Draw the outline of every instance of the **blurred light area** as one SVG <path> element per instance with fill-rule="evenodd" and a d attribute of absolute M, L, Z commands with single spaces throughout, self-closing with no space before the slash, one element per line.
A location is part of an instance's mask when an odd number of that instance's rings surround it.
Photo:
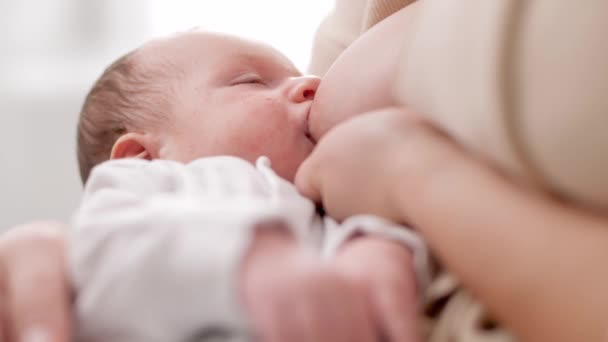
<path fill-rule="evenodd" d="M 0 74 L 0 129 L 0 171 L 0 230 L 31 219 L 48 218 L 67 220 L 70 214 L 77 206 L 81 190 L 75 154 L 75 139 L 78 114 L 85 95 L 102 70 L 118 57 L 152 38 L 197 27 L 214 31 L 221 31 L 259 40 L 271 44 L 287 55 L 301 70 L 305 70 L 309 58 L 313 35 L 317 26 L 333 4 L 333 0 L 173 0 L 0 0 Z"/>
<path fill-rule="evenodd" d="M 162 35 L 199 26 L 204 29 L 229 33 L 249 38 L 263 41 L 277 48 L 293 61 L 300 70 L 305 71 L 309 59 L 313 34 L 322 18 L 332 8 L 333 0 L 310 0 L 304 1 L 282 0 L 237 1 L 231 0 L 178 0 L 174 1 L 160 0 L 151 0 L 150 21 L 152 25 L 152 30 L 155 35 Z"/>
<path fill-rule="evenodd" d="M 144 0 L 119 1 L 115 0 L 91 1 L 67 0 L 51 0 L 47 1 L 25 0 L 18 1 L 0 0 L 0 17 L 4 31 L 0 33 L 3 71 L 2 86 L 10 92 L 29 92 L 70 91 L 82 86 L 84 82 L 89 83 L 117 54 L 132 48 L 148 35 L 149 27 L 146 16 L 148 3 Z"/>

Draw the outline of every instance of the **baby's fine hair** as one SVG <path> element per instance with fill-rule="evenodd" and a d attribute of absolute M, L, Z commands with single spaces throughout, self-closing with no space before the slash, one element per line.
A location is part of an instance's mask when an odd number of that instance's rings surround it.
<path fill-rule="evenodd" d="M 166 113 L 170 108 L 166 85 L 161 80 L 168 75 L 167 69 L 148 67 L 138 62 L 138 50 L 134 50 L 118 59 L 107 68 L 95 83 L 87 95 L 81 110 L 77 130 L 77 155 L 81 180 L 86 183 L 92 168 L 98 164 L 110 159 L 111 150 L 117 139 L 125 133 L 138 130 L 161 123 Z"/>

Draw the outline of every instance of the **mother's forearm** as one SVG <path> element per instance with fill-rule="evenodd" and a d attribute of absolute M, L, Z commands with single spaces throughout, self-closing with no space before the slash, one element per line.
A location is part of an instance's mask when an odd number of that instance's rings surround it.
<path fill-rule="evenodd" d="M 608 339 L 608 275 L 605 264 L 608 259 L 608 220 L 548 200 L 509 183 L 498 175 L 476 163 L 467 161 L 448 164 L 447 168 L 419 182 L 413 195 L 411 187 L 403 192 L 417 199 L 407 202 L 408 219 L 418 227 L 445 265 L 493 312 L 518 335 L 525 340 L 542 341 L 603 341 Z"/>

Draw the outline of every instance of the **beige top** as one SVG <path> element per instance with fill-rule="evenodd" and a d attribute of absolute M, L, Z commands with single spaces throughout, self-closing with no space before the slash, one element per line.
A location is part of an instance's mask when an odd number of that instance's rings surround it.
<path fill-rule="evenodd" d="M 342 51 L 348 47 L 351 43 L 367 30 L 380 21 L 417 0 L 336 0 L 333 9 L 320 25 L 317 32 L 314 43 L 311 63 L 308 70 L 311 74 L 322 75 L 327 71 L 329 67 Z"/>
<path fill-rule="evenodd" d="M 608 182 L 603 177 L 608 171 L 608 76 L 608 41 L 603 33 L 608 32 L 608 2 L 604 0 L 587 0 L 584 5 L 568 0 L 544 0 L 526 1 L 504 0 L 421 0 L 414 38 L 403 55 L 407 56 L 400 65 L 394 91 L 400 101 L 429 116 L 462 143 L 523 181 L 540 186 L 568 199 L 590 206 L 608 209 Z M 320 26 L 315 43 L 310 71 L 322 75 L 340 53 L 363 32 L 387 16 L 410 4 L 413 0 L 337 0 L 334 9 Z"/>

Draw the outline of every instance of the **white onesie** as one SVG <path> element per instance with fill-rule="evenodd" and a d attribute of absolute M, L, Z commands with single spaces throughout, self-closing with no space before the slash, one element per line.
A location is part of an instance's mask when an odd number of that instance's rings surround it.
<path fill-rule="evenodd" d="M 259 158 L 256 166 L 241 159 L 224 156 L 205 158 L 186 164 L 171 161 L 128 159 L 110 161 L 95 167 L 84 190 L 83 200 L 73 218 L 69 238 L 69 258 L 71 278 L 76 294 L 75 308 L 76 340 L 82 342 L 150 342 L 249 341 L 250 337 L 244 309 L 238 299 L 237 282 L 238 266 L 256 228 L 267 222 L 280 222 L 286 225 L 299 240 L 317 247 L 320 253 L 330 257 L 341 243 L 356 233 L 379 234 L 402 242 L 412 250 L 419 286 L 424 287 L 429 278 L 427 251 L 421 239 L 411 231 L 376 217 L 356 216 L 338 224 L 330 218 L 318 216 L 314 203 L 300 195 L 292 184 L 278 177 L 272 170 L 266 157 Z"/>

